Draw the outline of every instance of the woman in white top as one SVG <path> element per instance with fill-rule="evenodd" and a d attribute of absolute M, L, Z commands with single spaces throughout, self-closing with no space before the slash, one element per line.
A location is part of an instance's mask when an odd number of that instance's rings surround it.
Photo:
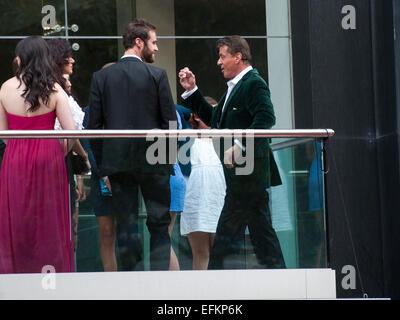
<path fill-rule="evenodd" d="M 84 112 L 75 99 L 72 95 L 72 90 L 71 92 L 72 86 L 70 80 L 70 75 L 68 74 L 63 74 L 63 78 L 65 79 L 66 90 L 66 94 L 68 99 L 69 104 L 73 117 L 75 123 L 76 129 L 81 130 L 83 129 L 83 124 Z M 56 118 L 55 129 L 60 131 L 61 127 L 59 122 Z"/>
<path fill-rule="evenodd" d="M 50 39 L 48 43 L 53 60 L 57 68 L 57 72 L 59 76 L 59 82 L 63 88 L 68 98 L 69 105 L 74 119 L 75 124 L 77 129 L 83 129 L 83 124 L 84 112 L 73 97 L 72 95 L 71 88 L 70 76 L 73 72 L 73 68 L 75 61 L 72 57 L 72 50 L 69 43 L 66 39 L 59 38 L 55 39 Z M 71 203 L 74 232 L 74 245 L 76 250 L 77 242 L 77 228 L 78 222 L 79 202 L 86 200 L 86 192 L 84 188 L 82 176 L 78 175 L 73 176 L 72 172 L 68 172 L 69 181 L 71 186 Z M 71 150 L 84 158 L 89 169 L 90 165 L 88 155 L 80 143 L 79 139 L 77 139 Z M 59 123 L 56 119 L 55 130 L 59 129 Z"/>
<path fill-rule="evenodd" d="M 207 269 L 209 260 L 210 252 L 213 245 L 216 230 L 218 222 L 224 203 L 226 188 L 224 173 L 220 160 L 215 151 L 211 138 L 196 138 L 194 143 L 190 149 L 191 172 L 186 187 L 186 192 L 183 211 L 181 215 L 180 226 L 182 235 L 187 236 L 192 250 L 193 260 L 193 270 L 203 270 Z M 195 129 L 210 129 L 200 119 L 197 115 L 192 114 L 188 122 Z"/>

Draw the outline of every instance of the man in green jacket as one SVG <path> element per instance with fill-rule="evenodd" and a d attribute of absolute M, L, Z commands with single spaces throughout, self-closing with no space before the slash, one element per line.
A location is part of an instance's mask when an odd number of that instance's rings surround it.
<path fill-rule="evenodd" d="M 218 151 L 224 164 L 224 170 L 227 187 L 225 202 L 218 224 L 213 248 L 211 254 L 209 265 L 209 269 L 229 269 L 244 268 L 243 260 L 240 256 L 246 226 L 248 226 L 250 236 L 259 264 L 265 268 L 286 268 L 278 238 L 272 226 L 267 188 L 271 185 L 277 185 L 281 183 L 278 171 L 267 138 L 244 139 L 233 139 L 231 144 L 223 143 Z M 216 41 L 219 52 L 218 64 L 225 79 L 229 80 L 227 84 L 228 88 L 216 107 L 209 106 L 196 84 L 195 75 L 186 67 L 179 72 L 180 83 L 186 91 L 181 95 L 185 104 L 203 120 L 210 128 L 227 129 L 270 129 L 275 123 L 275 116 L 268 86 L 256 70 L 252 68 L 250 49 L 245 39 L 239 36 L 229 36 Z M 251 162 L 250 171 L 243 170 L 243 159 Z"/>

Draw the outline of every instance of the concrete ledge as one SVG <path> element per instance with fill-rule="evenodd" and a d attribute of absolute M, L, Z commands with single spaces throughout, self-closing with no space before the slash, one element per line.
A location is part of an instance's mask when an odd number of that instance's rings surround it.
<path fill-rule="evenodd" d="M 336 299 L 335 273 L 332 269 L 283 269 L 281 270 L 233 270 L 203 271 L 117 272 L 70 273 L 24 274 L 0 275 L 0 299 L 7 300 L 22 299 L 44 299 L 113 300 L 223 300 L 284 299 Z"/>

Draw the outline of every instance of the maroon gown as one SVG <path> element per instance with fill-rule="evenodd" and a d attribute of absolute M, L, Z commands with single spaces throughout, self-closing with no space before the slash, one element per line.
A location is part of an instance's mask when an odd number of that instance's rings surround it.
<path fill-rule="evenodd" d="M 0 273 L 41 273 L 44 266 L 51 266 L 55 272 L 68 272 L 73 271 L 74 267 L 68 195 L 68 186 L 65 163 L 64 153 L 58 139 L 10 139 L 7 143 L 0 173 Z M 7 113 L 8 121 L 10 130 L 53 130 L 56 116 L 54 111 L 40 115 L 29 117 L 20 116 Z"/>

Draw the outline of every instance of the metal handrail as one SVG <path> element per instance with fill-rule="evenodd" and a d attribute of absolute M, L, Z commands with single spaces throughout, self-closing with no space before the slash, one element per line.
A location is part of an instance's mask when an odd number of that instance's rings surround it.
<path fill-rule="evenodd" d="M 331 129 L 293 129 L 283 130 L 249 129 L 245 130 L 237 129 L 223 129 L 195 130 L 191 129 L 177 130 L 165 130 L 156 129 L 152 130 L 0 130 L 0 139 L 17 139 L 42 138 L 46 139 L 63 138 L 147 138 L 164 137 L 175 138 L 198 137 L 217 137 L 242 136 L 276 138 L 327 138 L 331 137 L 336 133 Z"/>

